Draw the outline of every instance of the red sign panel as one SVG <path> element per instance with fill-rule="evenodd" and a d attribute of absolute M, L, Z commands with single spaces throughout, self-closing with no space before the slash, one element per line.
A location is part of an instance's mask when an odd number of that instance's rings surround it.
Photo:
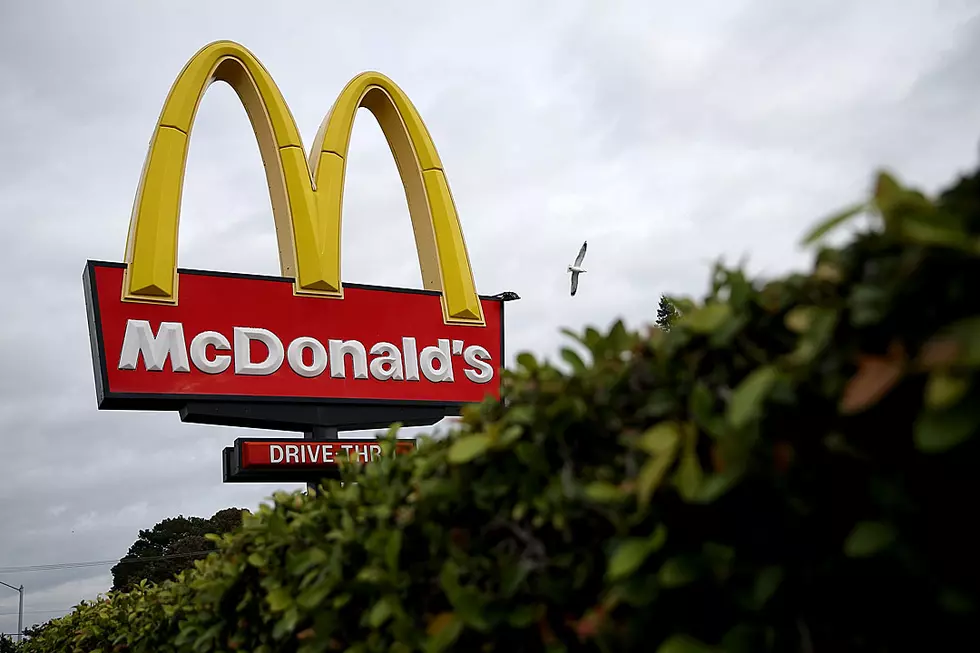
<path fill-rule="evenodd" d="M 178 305 L 122 302 L 124 268 L 121 264 L 89 262 L 86 273 L 86 290 L 100 407 L 127 408 L 138 404 L 141 408 L 168 407 L 190 400 L 425 404 L 454 405 L 481 401 L 486 395 L 499 396 L 499 370 L 503 353 L 502 300 L 481 297 L 486 326 L 445 325 L 438 292 L 346 285 L 344 299 L 296 296 L 290 279 L 181 270 Z"/>
<path fill-rule="evenodd" d="M 327 442 L 293 440 L 240 440 L 240 467 L 242 471 L 259 470 L 306 470 L 337 466 L 340 461 L 348 461 L 368 463 L 382 455 L 382 445 L 373 441 L 344 440 Z M 406 453 L 415 448 L 415 440 L 400 440 L 396 442 L 395 455 Z"/>

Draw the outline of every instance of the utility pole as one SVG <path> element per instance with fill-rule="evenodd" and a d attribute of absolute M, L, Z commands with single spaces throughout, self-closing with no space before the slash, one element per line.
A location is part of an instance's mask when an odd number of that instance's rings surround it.
<path fill-rule="evenodd" d="M 20 587 L 16 587 L 8 584 L 0 580 L 0 585 L 3 585 L 19 593 L 19 606 L 18 615 L 17 638 L 18 643 L 22 641 L 23 635 L 23 619 L 24 597 L 24 587 L 21 583 Z"/>

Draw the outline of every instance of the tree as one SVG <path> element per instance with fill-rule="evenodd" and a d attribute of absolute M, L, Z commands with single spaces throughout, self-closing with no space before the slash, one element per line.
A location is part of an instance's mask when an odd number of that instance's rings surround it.
<path fill-rule="evenodd" d="M 137 539 L 129 549 L 127 554 L 111 570 L 113 577 L 113 590 L 127 589 L 139 584 L 142 579 L 158 583 L 172 578 L 182 571 L 192 567 L 195 560 L 214 549 L 214 543 L 203 536 L 209 533 L 223 534 L 234 530 L 241 525 L 244 509 L 230 508 L 216 512 L 210 519 L 180 516 L 162 520 L 151 529 L 141 530 Z"/>
<path fill-rule="evenodd" d="M 659 304 L 657 311 L 656 325 L 665 331 L 669 331 L 672 324 L 679 314 L 675 307 L 666 296 L 662 295 Z"/>
<path fill-rule="evenodd" d="M 23 648 L 13 641 L 13 639 L 4 634 L 0 634 L 0 653 L 18 653 L 16 652 Z"/>

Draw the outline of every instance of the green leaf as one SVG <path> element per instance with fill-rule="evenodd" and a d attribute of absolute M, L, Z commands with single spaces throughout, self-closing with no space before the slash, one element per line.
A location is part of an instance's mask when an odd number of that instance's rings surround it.
<path fill-rule="evenodd" d="M 402 531 L 398 530 L 394 530 L 389 532 L 387 541 L 385 547 L 385 561 L 387 566 L 390 571 L 394 572 L 398 570 L 398 564 L 400 556 L 402 544 Z"/>
<path fill-rule="evenodd" d="M 528 352 L 521 352 L 516 358 L 517 365 L 523 368 L 529 372 L 532 372 L 538 369 L 538 364 L 534 355 Z"/>
<path fill-rule="evenodd" d="M 753 598 L 756 606 L 759 610 L 765 605 L 778 589 L 782 582 L 784 577 L 784 572 L 782 568 L 777 566 L 771 566 L 765 568 L 757 575 L 753 591 Z"/>
<path fill-rule="evenodd" d="M 281 612 L 285 610 L 293 604 L 292 596 L 287 588 L 277 587 L 269 592 L 267 596 L 267 601 L 272 612 Z"/>
<path fill-rule="evenodd" d="M 446 612 L 437 616 L 428 627 L 427 632 L 429 636 L 425 646 L 426 653 L 440 653 L 450 648 L 462 632 L 464 624 L 454 613 Z"/>
<path fill-rule="evenodd" d="M 386 596 L 375 603 L 368 614 L 368 624 L 373 628 L 378 628 L 392 615 L 392 608 Z"/>
<path fill-rule="evenodd" d="M 942 453 L 964 442 L 973 436 L 980 427 L 980 406 L 972 402 L 964 401 L 954 407 L 943 411 L 928 410 L 921 414 L 914 424 L 914 441 L 918 450 L 927 453 Z"/>
<path fill-rule="evenodd" d="M 735 388 L 730 399 L 727 412 L 727 420 L 734 428 L 741 428 L 759 416 L 762 406 L 778 377 L 778 372 L 774 366 L 764 366 L 753 371 Z"/>
<path fill-rule="evenodd" d="M 711 474 L 706 477 L 700 485 L 697 496 L 689 501 L 700 504 L 710 504 L 723 495 L 730 489 L 735 486 L 742 476 L 742 469 L 735 468 L 730 470 L 728 469 L 721 473 Z"/>
<path fill-rule="evenodd" d="M 563 360 L 567 362 L 575 374 L 582 374 L 586 369 L 586 365 L 578 353 L 568 347 L 560 349 L 560 354 Z"/>
<path fill-rule="evenodd" d="M 677 325 L 682 325 L 696 333 L 708 335 L 712 333 L 723 326 L 726 321 L 732 316 L 732 308 L 728 303 L 710 302 L 684 315 L 678 320 Z"/>
<path fill-rule="evenodd" d="M 697 453 L 697 431 L 694 427 L 689 425 L 686 429 L 684 447 L 675 480 L 680 494 L 685 500 L 691 502 L 697 499 L 704 474 Z"/>
<path fill-rule="evenodd" d="M 462 464 L 470 461 L 484 454 L 489 448 L 492 442 L 490 436 L 482 433 L 459 437 L 451 446 L 448 455 L 449 462 L 455 464 Z"/>
<path fill-rule="evenodd" d="M 637 477 L 637 489 L 638 499 L 641 505 L 647 505 L 651 498 L 663 481 L 666 474 L 676 459 L 677 449 L 676 445 L 671 449 L 664 453 L 656 455 L 645 462 Z"/>
<path fill-rule="evenodd" d="M 832 230 L 842 225 L 855 216 L 863 212 L 867 209 L 867 204 L 863 202 L 862 203 L 851 206 L 841 211 L 826 218 L 807 234 L 803 240 L 802 245 L 810 245 L 817 241 Z"/>
<path fill-rule="evenodd" d="M 617 502 L 625 498 L 625 493 L 616 486 L 610 483 L 602 481 L 595 481 L 584 487 L 584 494 L 589 500 L 600 503 L 606 503 Z"/>
<path fill-rule="evenodd" d="M 801 306 L 794 308 L 787 312 L 784 322 L 787 329 L 795 333 L 801 334 L 807 331 L 813 322 L 816 311 L 816 307 L 810 306 Z"/>
<path fill-rule="evenodd" d="M 655 425 L 642 434 L 636 441 L 639 448 L 651 454 L 661 454 L 668 453 L 675 448 L 680 441 L 681 434 L 679 425 L 674 422 L 662 422 Z"/>
<path fill-rule="evenodd" d="M 658 572 L 657 578 L 661 586 L 669 589 L 686 585 L 698 578 L 699 572 L 697 567 L 693 560 L 686 556 L 677 556 L 668 559 L 663 563 Z"/>
<path fill-rule="evenodd" d="M 846 539 L 844 545 L 844 554 L 851 558 L 869 557 L 887 547 L 894 541 L 896 534 L 894 530 L 889 524 L 879 521 L 864 521 L 857 523 Z"/>
<path fill-rule="evenodd" d="M 963 376 L 955 375 L 942 371 L 936 371 L 929 375 L 925 389 L 925 403 L 928 408 L 938 410 L 947 408 L 957 403 L 963 396 L 969 388 L 969 380 Z"/>
<path fill-rule="evenodd" d="M 669 637 L 656 649 L 656 653 L 718 653 L 717 649 L 707 645 L 687 635 L 681 634 L 674 634 Z"/>
<path fill-rule="evenodd" d="M 980 366 L 980 316 L 957 321 L 944 331 L 953 337 L 959 346 L 957 353 L 956 364 L 973 367 Z"/>
<path fill-rule="evenodd" d="M 606 575 L 611 582 L 628 576 L 637 570 L 651 553 L 653 549 L 650 539 L 634 537 L 621 541 L 615 548 L 609 558 Z"/>

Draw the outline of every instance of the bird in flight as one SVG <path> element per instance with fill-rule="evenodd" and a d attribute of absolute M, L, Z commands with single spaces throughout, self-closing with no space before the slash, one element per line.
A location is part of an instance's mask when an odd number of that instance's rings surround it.
<path fill-rule="evenodd" d="M 575 260 L 573 265 L 568 266 L 568 270 L 571 274 L 571 296 L 575 295 L 578 287 L 579 275 L 587 271 L 581 267 L 582 263 L 586 254 L 587 246 L 587 240 L 581 247 Z"/>

